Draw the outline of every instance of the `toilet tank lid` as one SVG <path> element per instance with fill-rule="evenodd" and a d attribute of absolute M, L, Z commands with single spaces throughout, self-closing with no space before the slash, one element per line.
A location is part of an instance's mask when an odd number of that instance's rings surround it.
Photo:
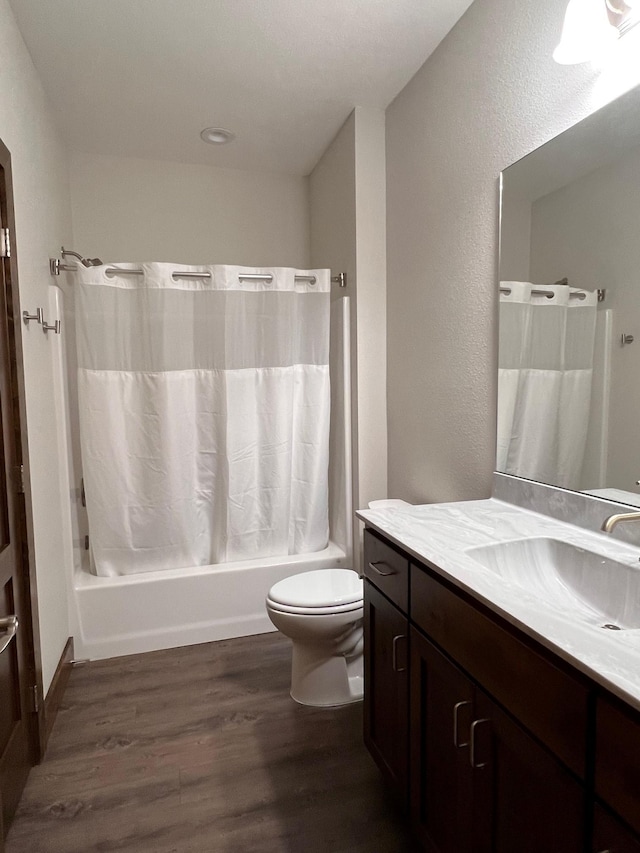
<path fill-rule="evenodd" d="M 356 603 L 363 598 L 363 584 L 362 580 L 355 571 L 347 569 L 324 569 L 296 574 L 276 583 L 270 590 L 268 596 L 273 602 L 292 606 L 305 607 L 325 607 L 336 605 Z"/>

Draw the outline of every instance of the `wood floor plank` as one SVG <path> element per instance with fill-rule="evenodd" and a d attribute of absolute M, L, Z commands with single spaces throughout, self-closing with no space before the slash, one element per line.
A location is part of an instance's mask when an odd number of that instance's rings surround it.
<path fill-rule="evenodd" d="M 414 849 L 362 742 L 362 705 L 322 710 L 299 706 L 289 698 L 290 644 L 280 634 L 269 634 L 86 664 L 73 670 L 43 764 L 33 769 L 8 839 L 6 853 L 88 853 L 106 851 L 130 853 L 372 853 L 405 853 Z"/>

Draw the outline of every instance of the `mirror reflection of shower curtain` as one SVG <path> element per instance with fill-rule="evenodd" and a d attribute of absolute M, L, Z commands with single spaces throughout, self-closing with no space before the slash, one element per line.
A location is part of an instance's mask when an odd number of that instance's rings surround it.
<path fill-rule="evenodd" d="M 310 273 L 286 268 L 198 267 L 154 263 L 117 265 L 121 268 L 143 269 L 143 275 L 106 274 L 106 266 L 79 270 L 75 282 L 81 448 L 93 556 L 98 575 L 116 575 L 196 566 L 253 558 L 312 552 L 325 548 L 328 540 L 329 352 L 329 270 L 315 270 L 316 284 L 296 281 L 294 275 Z M 272 282 L 238 279 L 241 273 L 272 274 Z M 182 278 L 177 272 L 211 272 L 211 279 Z"/>
<path fill-rule="evenodd" d="M 502 282 L 501 286 L 512 292 L 500 294 L 500 325 L 497 470 L 568 488 L 578 488 L 587 435 L 592 381 L 597 294 L 558 285 L 535 285 L 525 282 Z M 534 289 L 552 293 L 552 297 L 532 293 Z M 585 292 L 584 300 L 570 295 Z"/>

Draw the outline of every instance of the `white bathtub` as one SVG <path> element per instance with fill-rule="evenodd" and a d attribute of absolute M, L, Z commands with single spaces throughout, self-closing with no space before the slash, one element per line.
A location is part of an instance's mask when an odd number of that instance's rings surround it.
<path fill-rule="evenodd" d="M 73 584 L 75 657 L 79 658 L 99 659 L 261 633 L 275 630 L 266 613 L 265 597 L 272 584 L 290 575 L 321 568 L 346 567 L 346 557 L 343 549 L 331 542 L 325 550 L 311 554 L 245 561 L 187 569 L 154 572 L 109 578 L 98 577 L 83 569 L 76 569 Z"/>

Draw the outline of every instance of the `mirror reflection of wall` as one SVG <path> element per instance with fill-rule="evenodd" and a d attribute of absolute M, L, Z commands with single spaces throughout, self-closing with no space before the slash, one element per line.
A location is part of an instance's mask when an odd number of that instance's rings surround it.
<path fill-rule="evenodd" d="M 629 94 L 503 172 L 500 280 L 500 357 L 497 470 L 531 479 L 640 505 L 640 446 L 637 440 L 640 428 L 640 103 L 637 93 Z M 597 290 L 606 291 L 604 301 L 598 302 Z"/>

